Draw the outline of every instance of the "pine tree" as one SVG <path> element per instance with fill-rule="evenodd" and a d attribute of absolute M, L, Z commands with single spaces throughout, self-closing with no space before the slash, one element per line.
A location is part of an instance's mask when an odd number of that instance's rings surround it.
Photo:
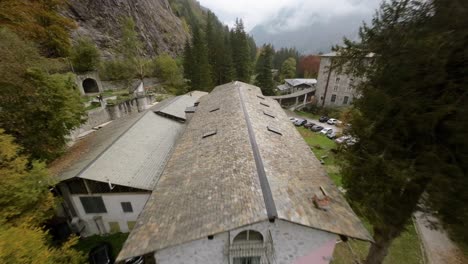
<path fill-rule="evenodd" d="M 236 19 L 235 27 L 231 35 L 231 39 L 233 56 L 233 62 L 236 73 L 237 80 L 249 83 L 251 79 L 251 71 L 250 52 L 249 45 L 246 32 L 245 33 L 243 22 L 241 19 Z"/>
<path fill-rule="evenodd" d="M 273 50 L 272 46 L 268 44 L 263 46 L 258 60 L 256 68 L 257 70 L 257 74 L 256 78 L 255 85 L 261 88 L 263 94 L 269 96 L 274 94 L 274 84 L 272 72 L 272 68 Z"/>
<path fill-rule="evenodd" d="M 344 149 L 342 155 L 345 160 L 342 165 L 343 182 L 351 205 L 372 224 L 375 242 L 371 247 L 365 263 L 370 264 L 382 263 L 393 240 L 401 234 L 421 201 L 433 208 L 450 229 L 460 232 L 460 237 L 466 241 L 468 213 L 466 209 L 468 181 L 468 146 L 466 138 L 468 134 L 468 98 L 467 94 L 468 78 L 468 33 L 466 29 L 468 22 L 468 10 L 466 1 L 457 0 L 451 1 L 394 1 L 384 4 L 370 25 L 363 25 L 360 30 L 361 41 L 357 42 L 345 40 L 345 47 L 338 50 L 341 56 L 335 62 L 345 71 L 364 78 L 357 88 L 361 96 L 354 101 L 355 109 L 352 115 L 352 134 L 358 139 L 358 143 Z M 375 56 L 366 58 L 370 52 L 375 52 Z"/>
<path fill-rule="evenodd" d="M 208 59 L 208 53 L 205 41 L 204 40 L 199 29 L 195 28 L 193 32 L 193 36 L 192 53 L 194 59 L 192 82 L 192 89 L 196 90 L 209 91 L 213 88 L 212 85 L 212 78 L 210 66 Z"/>

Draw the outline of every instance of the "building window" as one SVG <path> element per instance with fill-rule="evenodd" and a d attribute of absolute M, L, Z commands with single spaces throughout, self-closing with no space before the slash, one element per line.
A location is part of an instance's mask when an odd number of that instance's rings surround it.
<path fill-rule="evenodd" d="M 98 213 L 107 213 L 107 211 L 103 201 L 102 197 L 79 197 L 84 209 L 87 214 Z"/>
<path fill-rule="evenodd" d="M 340 78 L 338 76 L 335 80 L 335 82 L 337 85 L 340 81 Z"/>
<path fill-rule="evenodd" d="M 343 103 L 344 104 L 346 105 L 348 102 L 349 97 L 348 96 L 344 96 Z"/>
<path fill-rule="evenodd" d="M 335 102 L 336 100 L 336 96 L 334 93 L 331 97 L 331 102 Z"/>
<path fill-rule="evenodd" d="M 349 82 L 348 90 L 351 90 L 354 86 L 354 80 L 352 77 Z"/>
<path fill-rule="evenodd" d="M 247 230 L 238 234 L 234 239 L 234 243 L 239 242 L 241 243 L 246 241 L 250 241 L 263 242 L 263 235 L 260 233 L 256 231 L 252 230 Z"/>
<path fill-rule="evenodd" d="M 269 255 L 272 253 L 268 251 L 268 246 L 264 242 L 263 235 L 257 231 L 249 230 L 240 232 L 233 240 L 233 242 L 230 248 L 230 254 L 232 258 L 232 264 L 258 264 L 262 263 L 262 260 L 267 260 Z"/>
<path fill-rule="evenodd" d="M 133 211 L 133 210 L 131 202 L 121 202 L 121 204 L 123 212 L 128 213 L 134 212 Z"/>
<path fill-rule="evenodd" d="M 257 256 L 255 257 L 237 257 L 233 258 L 233 264 L 258 264 L 262 263 L 260 261 L 261 257 Z"/>
<path fill-rule="evenodd" d="M 338 85 L 335 85 L 334 87 L 334 91 L 338 91 Z"/>

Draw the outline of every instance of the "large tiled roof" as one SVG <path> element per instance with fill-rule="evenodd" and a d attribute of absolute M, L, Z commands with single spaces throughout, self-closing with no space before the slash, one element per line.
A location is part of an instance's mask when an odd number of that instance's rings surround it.
<path fill-rule="evenodd" d="M 195 105 L 193 104 L 198 101 L 200 97 L 201 97 L 207 94 L 206 92 L 197 91 L 193 91 L 184 95 L 179 96 L 174 99 L 170 104 L 157 110 L 157 113 L 163 115 L 172 117 L 178 120 L 183 121 L 185 120 L 185 111 L 186 107 Z"/>
<path fill-rule="evenodd" d="M 237 82 L 216 87 L 210 95 L 201 98 L 198 108 L 180 139 L 160 179 L 119 255 L 119 260 L 148 253 L 262 221 L 276 218 L 317 229 L 370 241 L 370 236 L 325 172 L 322 166 L 276 101 L 263 97 L 259 87 Z M 326 211 L 316 208 L 312 201 L 313 196 L 320 191 L 320 187 L 324 188 L 331 199 L 330 208 Z"/>
<path fill-rule="evenodd" d="M 170 109 L 175 113 L 181 112 L 185 115 L 184 110 L 206 93 L 200 92 L 195 92 L 190 95 L 185 95 L 165 100 L 146 112 L 137 114 L 114 121 L 109 125 L 96 132 L 83 142 L 77 142 L 80 144 L 90 141 L 85 152 L 76 154 L 72 152 L 67 154 L 74 158 L 69 166 L 57 172 L 58 176 L 61 181 L 76 177 L 151 191 L 163 170 L 177 139 L 185 128 L 184 124 L 173 119 L 168 115 L 161 116 L 155 113 L 163 109 Z M 185 116 L 180 118 L 185 121 Z"/>

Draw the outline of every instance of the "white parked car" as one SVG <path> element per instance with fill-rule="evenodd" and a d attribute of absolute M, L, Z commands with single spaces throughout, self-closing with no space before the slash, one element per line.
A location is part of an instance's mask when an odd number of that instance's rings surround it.
<path fill-rule="evenodd" d="M 293 123 L 297 121 L 298 120 L 294 117 L 290 117 L 289 120 Z"/>
<path fill-rule="evenodd" d="M 336 119 L 330 118 L 327 122 L 327 124 L 332 125 L 334 125 L 338 123 L 336 122 L 340 122 Z"/>
<path fill-rule="evenodd" d="M 341 144 L 347 141 L 347 140 L 351 138 L 351 136 L 342 136 L 338 138 L 335 140 L 336 143 Z"/>
<path fill-rule="evenodd" d="M 320 133 L 326 135 L 332 133 L 333 133 L 333 129 L 329 128 L 325 128 L 321 130 Z"/>

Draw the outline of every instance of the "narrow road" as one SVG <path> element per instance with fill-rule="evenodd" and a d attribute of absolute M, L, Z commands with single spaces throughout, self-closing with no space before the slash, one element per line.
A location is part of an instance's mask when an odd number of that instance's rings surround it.
<path fill-rule="evenodd" d="M 424 214 L 420 212 L 416 212 L 414 216 L 419 235 L 424 247 L 428 262 L 428 264 L 464 264 L 468 263 L 468 259 L 463 254 L 463 253 L 454 242 L 450 239 L 445 231 L 440 226 L 437 230 L 430 227 L 439 222 L 436 218 L 429 214 Z"/>

